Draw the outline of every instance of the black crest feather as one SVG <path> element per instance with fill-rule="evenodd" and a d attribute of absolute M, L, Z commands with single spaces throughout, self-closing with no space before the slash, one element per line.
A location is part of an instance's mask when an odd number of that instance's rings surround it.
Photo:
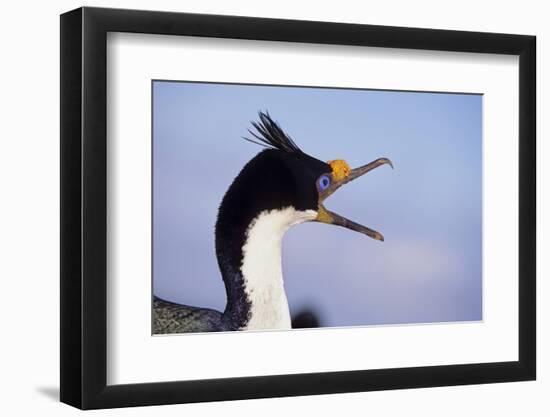
<path fill-rule="evenodd" d="M 269 113 L 260 111 L 259 114 L 259 122 L 251 122 L 256 131 L 254 132 L 248 128 L 248 131 L 256 140 L 244 137 L 242 138 L 248 141 L 265 147 L 279 150 L 284 152 L 298 154 L 304 154 L 289 135 L 285 133 L 275 121 L 271 119 Z"/>

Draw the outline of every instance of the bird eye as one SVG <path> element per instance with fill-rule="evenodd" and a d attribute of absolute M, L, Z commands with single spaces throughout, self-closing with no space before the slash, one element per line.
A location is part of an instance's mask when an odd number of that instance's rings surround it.
<path fill-rule="evenodd" d="M 328 176 L 326 175 L 324 175 L 320 177 L 318 183 L 319 183 L 319 187 L 321 190 L 325 190 L 330 184 L 330 180 Z"/>

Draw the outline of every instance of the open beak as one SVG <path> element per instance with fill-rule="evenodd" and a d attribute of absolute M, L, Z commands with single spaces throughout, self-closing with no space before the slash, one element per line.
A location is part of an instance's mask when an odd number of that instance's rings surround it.
<path fill-rule="evenodd" d="M 354 222 L 328 210 L 323 206 L 323 201 L 335 192 L 339 188 L 343 185 L 352 181 L 380 166 L 387 164 L 393 168 L 392 162 L 386 158 L 380 158 L 363 166 L 351 170 L 342 175 L 335 175 L 335 172 L 327 175 L 331 177 L 330 185 L 324 190 L 319 190 L 318 214 L 315 220 L 319 222 L 341 226 L 364 234 L 376 240 L 383 241 L 384 237 L 381 233 L 362 225 Z"/>

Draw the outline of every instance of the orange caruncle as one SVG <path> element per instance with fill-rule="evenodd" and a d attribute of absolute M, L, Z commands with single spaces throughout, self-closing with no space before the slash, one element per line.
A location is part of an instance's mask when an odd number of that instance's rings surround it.
<path fill-rule="evenodd" d="M 349 175 L 351 170 L 350 166 L 349 166 L 345 160 L 331 160 L 327 162 L 327 163 L 331 166 L 333 178 L 338 181 L 341 180 Z"/>

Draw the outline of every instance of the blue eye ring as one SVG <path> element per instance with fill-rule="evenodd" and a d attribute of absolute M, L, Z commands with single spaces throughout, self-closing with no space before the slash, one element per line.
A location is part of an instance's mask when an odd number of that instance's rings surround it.
<path fill-rule="evenodd" d="M 323 175 L 319 178 L 318 182 L 320 190 L 324 190 L 328 188 L 330 184 L 330 179 L 327 175 Z"/>

